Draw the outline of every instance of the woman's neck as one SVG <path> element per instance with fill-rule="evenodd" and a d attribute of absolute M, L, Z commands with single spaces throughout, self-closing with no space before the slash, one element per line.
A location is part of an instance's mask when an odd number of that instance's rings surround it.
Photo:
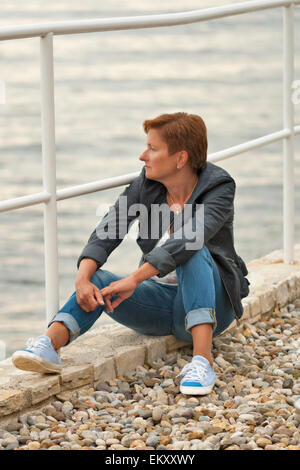
<path fill-rule="evenodd" d="M 178 173 L 178 176 L 172 181 L 166 183 L 165 186 L 170 196 L 173 203 L 184 204 L 189 198 L 193 191 L 197 183 L 198 179 L 198 176 L 196 172 L 185 175 L 180 174 L 182 173 Z"/>

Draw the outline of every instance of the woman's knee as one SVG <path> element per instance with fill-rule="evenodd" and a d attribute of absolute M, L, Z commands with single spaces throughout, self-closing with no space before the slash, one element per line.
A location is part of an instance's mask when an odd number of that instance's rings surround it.
<path fill-rule="evenodd" d="M 203 246 L 200 250 L 196 251 L 192 257 L 185 263 L 181 265 L 179 265 L 176 269 L 176 273 L 180 275 L 180 273 L 184 273 L 184 272 L 192 270 L 194 272 L 199 269 L 202 270 L 204 266 L 209 268 L 212 269 L 213 267 L 213 259 L 207 247 Z"/>
<path fill-rule="evenodd" d="M 110 283 L 115 281 L 121 279 L 121 277 L 114 274 L 107 270 L 99 269 L 93 274 L 93 275 L 90 280 L 90 281 L 100 289 L 101 289 L 109 285 Z"/>

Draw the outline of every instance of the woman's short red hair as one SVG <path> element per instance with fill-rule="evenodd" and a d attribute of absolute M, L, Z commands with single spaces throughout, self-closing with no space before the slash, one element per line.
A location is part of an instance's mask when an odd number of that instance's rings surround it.
<path fill-rule="evenodd" d="M 179 151 L 186 150 L 189 157 L 189 163 L 192 168 L 197 171 L 206 166 L 207 156 L 207 132 L 205 124 L 203 120 L 200 116 L 183 112 L 177 112 L 179 113 L 167 114 L 163 114 L 153 119 L 144 121 L 143 126 L 146 135 L 150 129 L 154 129 L 158 130 L 162 139 L 167 143 L 169 154 L 171 155 Z"/>

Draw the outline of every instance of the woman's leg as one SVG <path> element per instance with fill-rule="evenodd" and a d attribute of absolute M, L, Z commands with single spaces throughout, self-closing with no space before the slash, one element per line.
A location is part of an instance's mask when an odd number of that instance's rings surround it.
<path fill-rule="evenodd" d="M 189 261 L 184 264 L 177 267 L 176 271 L 179 283 L 177 295 L 174 302 L 174 334 L 177 338 L 187 341 L 193 342 L 194 355 L 200 354 L 205 357 L 212 363 L 211 347 L 212 337 L 218 335 L 228 327 L 235 318 L 230 301 L 221 279 L 217 266 L 206 246 L 197 251 Z"/>
<path fill-rule="evenodd" d="M 177 291 L 177 286 L 164 286 L 150 279 L 143 282 L 136 288 L 132 296 L 122 302 L 119 306 L 115 308 L 113 313 L 106 313 L 114 320 L 142 334 L 155 335 L 165 335 L 172 334 L 172 318 L 173 304 Z M 89 330 L 102 313 L 105 307 L 101 305 L 97 306 L 95 310 L 90 312 L 86 312 L 78 305 L 76 297 L 76 292 L 74 292 L 66 303 L 53 318 L 49 324 L 46 335 L 50 337 L 55 350 L 72 341 Z M 123 278 L 106 270 L 98 269 L 90 280 L 100 289 L 108 285 L 112 282 Z M 111 299 L 113 300 L 118 296 L 115 296 Z"/>
<path fill-rule="evenodd" d="M 52 322 L 44 335 L 48 336 L 50 338 L 52 345 L 55 351 L 57 352 L 60 348 L 69 343 L 70 339 L 70 332 L 68 328 L 66 327 L 64 323 L 56 321 Z"/>

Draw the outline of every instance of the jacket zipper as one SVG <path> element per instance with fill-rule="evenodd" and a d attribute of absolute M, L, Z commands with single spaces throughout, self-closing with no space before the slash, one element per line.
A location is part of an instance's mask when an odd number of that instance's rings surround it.
<path fill-rule="evenodd" d="M 238 267 L 238 266 L 235 261 L 231 258 L 226 257 L 226 259 L 230 261 L 237 269 Z"/>

